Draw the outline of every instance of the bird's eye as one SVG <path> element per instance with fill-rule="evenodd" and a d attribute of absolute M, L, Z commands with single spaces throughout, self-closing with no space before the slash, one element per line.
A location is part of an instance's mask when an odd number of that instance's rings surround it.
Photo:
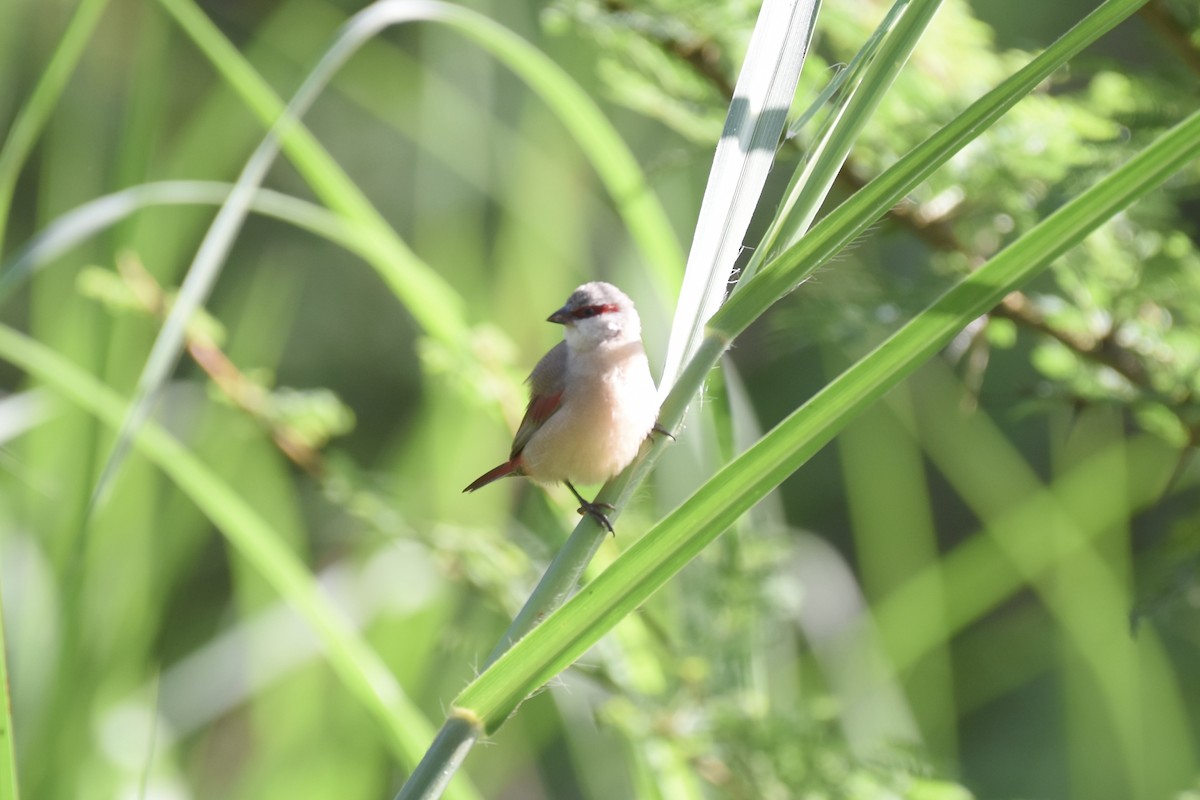
<path fill-rule="evenodd" d="M 618 311 L 616 304 L 603 304 L 601 305 L 591 305 L 582 307 L 572 312 L 572 316 L 577 319 L 581 319 L 593 317 L 603 313 L 608 313 Z"/>

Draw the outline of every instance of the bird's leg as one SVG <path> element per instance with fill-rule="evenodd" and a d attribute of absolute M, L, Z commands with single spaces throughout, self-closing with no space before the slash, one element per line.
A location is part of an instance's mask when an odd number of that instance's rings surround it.
<path fill-rule="evenodd" d="M 651 430 L 651 434 L 659 434 L 664 435 L 669 438 L 674 442 L 677 441 L 675 436 L 671 433 L 656 420 Z"/>
<path fill-rule="evenodd" d="M 615 506 L 608 503 L 596 503 L 585 500 L 572 484 L 570 481 L 565 481 L 566 485 L 577 499 L 581 505 L 577 512 L 581 514 L 589 514 L 611 534 L 615 536 L 615 531 L 612 524 L 603 510 L 615 511 Z"/>

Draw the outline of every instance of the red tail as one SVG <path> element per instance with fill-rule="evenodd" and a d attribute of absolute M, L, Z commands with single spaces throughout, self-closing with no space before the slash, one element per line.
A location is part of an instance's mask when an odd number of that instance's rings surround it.
<path fill-rule="evenodd" d="M 520 475 L 520 468 L 519 459 L 514 458 L 490 470 L 475 480 L 462 491 L 467 492 L 472 492 L 498 479 L 512 475 Z"/>

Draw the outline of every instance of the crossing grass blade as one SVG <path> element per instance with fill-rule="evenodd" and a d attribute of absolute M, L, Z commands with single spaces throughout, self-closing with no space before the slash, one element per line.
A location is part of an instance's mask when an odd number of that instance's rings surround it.
<path fill-rule="evenodd" d="M 56 105 L 86 46 L 107 4 L 107 0 L 82 0 L 32 94 L 12 123 L 0 151 L 0 252 L 2 252 L 10 210 L 18 177 L 42 130 Z"/>
<path fill-rule="evenodd" d="M 214 181 L 164 181 L 143 184 L 94 199 L 75 209 L 60 215 L 48 226 L 15 251 L 0 268 L 0 304 L 6 299 L 42 266 L 101 232 L 146 209 L 174 205 L 221 205 L 228 197 L 233 185 Z M 258 189 L 251 200 L 250 211 L 287 222 L 331 241 L 351 251 L 368 252 L 350 224 L 328 209 L 298 198 L 268 189 Z"/>
<path fill-rule="evenodd" d="M 820 3 L 812 1 L 783 0 L 763 4 L 738 81 L 708 178 L 674 318 L 660 388 L 662 396 L 669 392 L 685 362 L 694 354 L 703 336 L 704 326 L 723 301 L 751 219 L 757 207 L 780 140 L 817 19 Z"/>

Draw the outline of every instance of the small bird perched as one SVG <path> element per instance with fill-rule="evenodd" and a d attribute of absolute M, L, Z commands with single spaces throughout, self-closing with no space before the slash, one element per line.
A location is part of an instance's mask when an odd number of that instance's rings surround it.
<path fill-rule="evenodd" d="M 538 362 L 528 379 L 531 395 L 527 410 L 514 438 L 509 460 L 482 475 L 463 490 L 468 493 L 504 476 L 525 476 L 541 484 L 564 482 L 581 504 L 579 513 L 589 513 L 611 533 L 613 528 L 603 510 L 612 506 L 585 501 L 571 481 L 589 484 L 603 483 L 622 471 L 635 457 L 641 445 L 655 427 L 658 409 L 657 394 L 641 339 L 640 319 L 630 298 L 612 284 L 592 281 L 577 288 L 562 307 L 549 316 L 547 321 L 564 325 L 564 341 L 555 346 Z"/>

